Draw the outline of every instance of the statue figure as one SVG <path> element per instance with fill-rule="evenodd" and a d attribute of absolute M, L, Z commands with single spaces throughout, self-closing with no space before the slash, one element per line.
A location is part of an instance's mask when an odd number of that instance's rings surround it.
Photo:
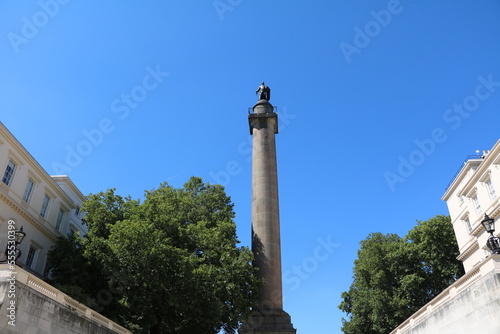
<path fill-rule="evenodd" d="M 257 89 L 256 94 L 259 94 L 259 100 L 265 100 L 269 101 L 270 99 L 270 88 L 263 83 L 265 82 L 262 82 L 261 86 Z"/>

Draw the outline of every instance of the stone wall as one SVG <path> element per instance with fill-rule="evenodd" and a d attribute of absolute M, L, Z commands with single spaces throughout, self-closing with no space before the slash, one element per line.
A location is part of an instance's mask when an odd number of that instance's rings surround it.
<path fill-rule="evenodd" d="M 396 330 L 391 333 L 404 334 L 434 334 L 453 333 L 457 334 L 466 333 L 500 333 L 500 271 L 496 270 L 492 270 L 469 286 L 458 293 L 452 298 L 441 305 L 417 321 L 412 321 L 407 324 L 404 329 Z"/>
<path fill-rule="evenodd" d="M 3 276 L 0 280 L 0 333 L 5 334 L 111 334 L 115 334 L 116 332 L 80 315 L 69 308 L 19 282 L 15 282 L 15 326 L 9 325 L 10 320 L 8 316 L 9 312 L 8 308 L 10 304 L 9 292 L 10 284 Z"/>

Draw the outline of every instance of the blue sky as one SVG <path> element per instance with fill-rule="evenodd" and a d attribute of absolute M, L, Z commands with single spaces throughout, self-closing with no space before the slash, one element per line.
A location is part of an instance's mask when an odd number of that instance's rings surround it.
<path fill-rule="evenodd" d="M 157 187 L 163 180 L 178 188 L 193 174 L 213 183 L 223 183 L 235 204 L 238 234 L 243 245 L 250 245 L 251 164 L 247 109 L 256 103 L 255 91 L 262 80 L 272 89 L 271 103 L 278 107 L 281 128 L 277 137 L 285 307 L 299 333 L 340 333 L 342 313 L 337 309 L 341 292 L 347 290 L 352 280 L 352 267 L 360 241 L 372 232 L 406 234 L 418 221 L 449 212 L 440 197 L 467 154 L 491 148 L 500 136 L 498 128 L 500 104 L 500 2 L 495 0 L 475 1 L 378 0 L 370 1 L 263 1 L 259 0 L 145 1 L 109 2 L 97 1 L 0 1 L 0 119 L 50 174 L 68 174 L 85 195 L 114 187 L 119 194 L 140 198 L 144 190 Z"/>

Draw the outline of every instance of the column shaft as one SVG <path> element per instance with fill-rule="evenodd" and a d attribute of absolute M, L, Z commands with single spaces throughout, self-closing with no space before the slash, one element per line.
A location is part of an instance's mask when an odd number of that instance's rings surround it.
<path fill-rule="evenodd" d="M 254 122 L 253 133 L 252 183 L 252 248 L 255 253 L 255 264 L 259 269 L 258 275 L 266 281 L 261 292 L 258 306 L 274 309 L 283 309 L 281 261 L 279 207 L 275 136 L 276 116 L 273 117 L 260 117 Z"/>

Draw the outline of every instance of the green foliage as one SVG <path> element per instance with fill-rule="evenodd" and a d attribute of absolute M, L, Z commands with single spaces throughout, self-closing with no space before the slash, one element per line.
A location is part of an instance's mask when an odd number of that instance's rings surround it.
<path fill-rule="evenodd" d="M 90 277 L 92 273 L 90 266 L 87 260 L 83 255 L 83 251 L 81 246 L 80 239 L 74 235 L 66 237 L 59 237 L 54 247 L 49 252 L 48 268 L 51 268 L 51 277 L 48 281 L 53 285 L 82 303 L 91 307 L 96 307 L 97 303 L 94 297 L 93 290 L 90 286 L 94 279 Z"/>
<path fill-rule="evenodd" d="M 113 190 L 89 196 L 82 208 L 86 212 L 85 221 L 90 231 L 82 240 L 78 260 L 85 260 L 96 265 L 91 269 L 101 272 L 117 304 L 107 313 L 121 316 L 120 322 L 138 333 L 199 334 L 215 334 L 222 330 L 228 333 L 234 333 L 243 317 L 247 315 L 251 306 L 252 294 L 258 286 L 251 263 L 253 255 L 247 247 L 238 247 L 234 217 L 233 204 L 220 185 L 204 184 L 200 178 L 193 177 L 180 190 L 163 183 L 158 189 L 146 191 L 143 203 L 116 195 Z"/>
<path fill-rule="evenodd" d="M 388 333 L 436 296 L 464 273 L 462 263 L 456 259 L 459 253 L 449 216 L 437 216 L 424 222 L 418 221 L 416 226 L 403 239 L 395 234 L 372 233 L 365 240 L 361 241 L 361 247 L 358 253 L 358 258 L 354 261 L 353 282 L 348 291 L 341 293 L 342 301 L 339 308 L 348 315 L 348 319 L 342 319 L 343 324 L 342 331 L 347 334 L 384 334 Z"/>

